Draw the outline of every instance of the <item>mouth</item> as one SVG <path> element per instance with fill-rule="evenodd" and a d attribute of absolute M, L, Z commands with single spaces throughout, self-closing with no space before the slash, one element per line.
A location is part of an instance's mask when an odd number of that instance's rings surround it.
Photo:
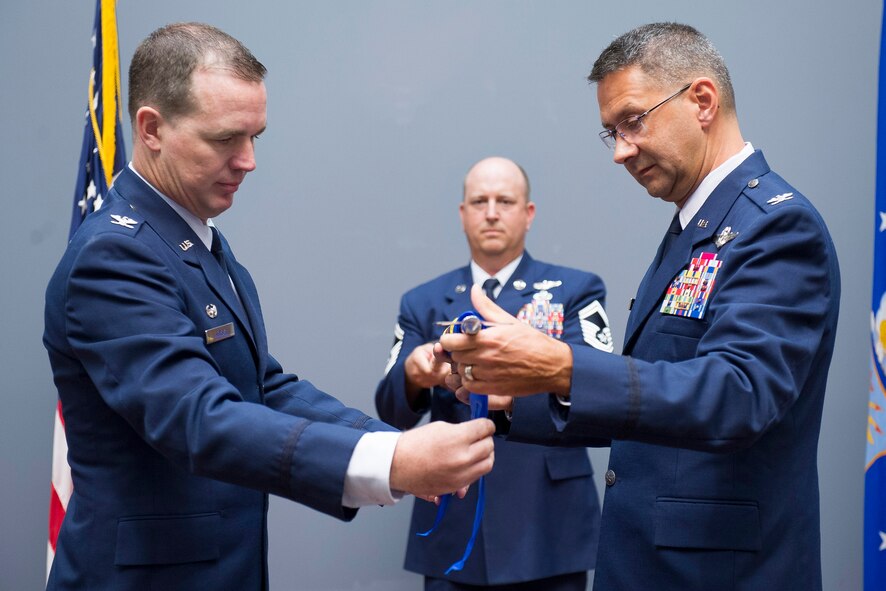
<path fill-rule="evenodd" d="M 223 182 L 219 182 L 218 185 L 223 189 L 225 193 L 233 193 L 237 191 L 240 185 L 240 182 L 227 183 Z"/>

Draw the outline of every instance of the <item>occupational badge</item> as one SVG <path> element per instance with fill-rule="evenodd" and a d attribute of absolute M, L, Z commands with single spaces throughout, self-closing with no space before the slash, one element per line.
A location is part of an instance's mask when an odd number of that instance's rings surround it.
<path fill-rule="evenodd" d="M 738 236 L 739 232 L 733 232 L 731 226 L 726 226 L 721 232 L 715 239 L 715 244 L 718 249 L 720 248 L 730 241 Z"/>
<path fill-rule="evenodd" d="M 205 308 L 208 317 L 212 319 L 216 318 L 216 317 L 218 313 L 217 307 L 213 304 L 208 304 Z"/>
<path fill-rule="evenodd" d="M 699 319 L 703 318 L 710 295 L 713 289 L 716 277 L 722 261 L 718 260 L 716 253 L 701 253 L 699 257 L 692 259 L 689 267 L 676 277 L 667 290 L 660 312 L 666 314 Z"/>

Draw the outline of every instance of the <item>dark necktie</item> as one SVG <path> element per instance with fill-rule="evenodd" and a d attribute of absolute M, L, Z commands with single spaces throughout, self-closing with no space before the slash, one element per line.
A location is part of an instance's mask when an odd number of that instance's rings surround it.
<path fill-rule="evenodd" d="M 499 286 L 499 282 L 496 278 L 492 277 L 484 281 L 482 287 L 485 293 L 488 298 L 494 301 L 496 300 L 494 293 L 496 288 Z"/>
<path fill-rule="evenodd" d="M 670 249 L 682 231 L 682 226 L 680 225 L 679 212 L 673 216 L 673 218 L 669 228 L 662 242 L 660 256 L 657 261 L 656 268 L 665 260 Z"/>
<path fill-rule="evenodd" d="M 223 251 L 220 236 L 217 228 L 211 227 L 213 237 L 210 250 L 216 260 L 219 264 L 226 275 L 230 276 Z"/>

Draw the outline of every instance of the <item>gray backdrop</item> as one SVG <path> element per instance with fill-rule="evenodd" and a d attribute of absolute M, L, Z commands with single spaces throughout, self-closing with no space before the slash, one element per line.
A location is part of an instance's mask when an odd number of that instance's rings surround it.
<path fill-rule="evenodd" d="M 240 190 L 235 207 L 218 220 L 241 260 L 250 267 L 261 292 L 272 352 L 291 370 L 374 415 L 372 395 L 388 354 L 399 297 L 404 290 L 468 260 L 457 213 L 462 175 L 473 161 L 493 153 L 514 158 L 529 172 L 539 213 L 528 243 L 534 257 L 599 272 L 609 289 L 608 307 L 617 349 L 622 345 L 628 303 L 671 216 L 671 207 L 652 199 L 619 167 L 595 136 L 600 126 L 595 95 L 584 79 L 596 55 L 614 36 L 648 20 L 677 20 L 693 24 L 711 37 L 731 66 L 745 138 L 764 150 L 772 167 L 812 198 L 829 224 L 841 258 L 844 291 L 842 314 L 821 433 L 820 457 L 824 588 L 860 589 L 865 414 L 868 395 L 868 347 L 878 49 L 882 5 L 874 0 L 699 2 L 480 1 L 416 2 L 314 1 L 227 3 L 205 0 L 119 3 L 118 16 L 124 77 L 134 46 L 151 30 L 170 21 L 197 20 L 213 23 L 244 41 L 269 68 L 269 129 L 258 142 L 258 168 Z M 90 0 L 3 1 L 0 9 L 0 108 L 3 136 L 0 153 L 5 210 L 0 223 L 2 258 L 0 361 L 4 407 L 0 421 L 0 590 L 38 589 L 43 584 L 53 413 L 56 397 L 41 339 L 44 287 L 65 245 L 83 126 L 94 2 Z M 275 497 L 270 508 L 271 572 L 274 590 L 418 590 L 421 578 L 401 570 L 411 499 L 393 508 L 364 508 L 352 524 L 344 524 Z M 591 451 L 601 491 L 607 451 Z"/>

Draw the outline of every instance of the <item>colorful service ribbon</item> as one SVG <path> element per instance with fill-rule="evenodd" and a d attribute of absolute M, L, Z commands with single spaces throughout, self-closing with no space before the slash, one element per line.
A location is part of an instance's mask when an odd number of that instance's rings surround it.
<path fill-rule="evenodd" d="M 471 555 L 482 520 L 485 502 L 485 477 L 481 476 L 477 484 L 478 496 L 471 536 L 467 543 L 463 556 L 446 570 L 445 574 L 462 570 L 467 559 Z M 483 319 L 476 311 L 468 311 L 463 313 L 445 329 L 444 333 L 454 333 L 475 334 L 483 328 Z M 471 419 L 488 417 L 488 397 L 482 394 L 470 393 L 470 399 Z M 422 537 L 427 537 L 436 530 L 442 519 L 451 498 L 452 494 L 446 494 L 441 497 L 440 502 L 433 525 L 428 531 L 416 534 Z"/>

